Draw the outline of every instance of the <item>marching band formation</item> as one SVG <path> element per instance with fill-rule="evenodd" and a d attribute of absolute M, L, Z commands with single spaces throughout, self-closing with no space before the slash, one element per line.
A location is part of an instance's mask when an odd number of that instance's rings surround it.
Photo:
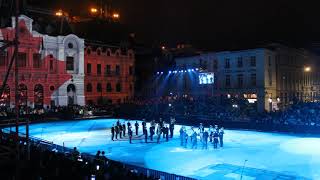
<path fill-rule="evenodd" d="M 132 126 L 129 120 L 126 125 L 124 122 L 122 125 L 118 119 L 117 123 L 111 129 L 111 141 L 127 138 L 126 135 L 127 132 L 129 143 L 132 144 L 133 133 L 139 139 L 143 138 L 146 144 L 149 141 L 153 142 L 160 143 L 161 136 L 165 141 L 169 141 L 169 138 L 173 138 L 175 122 L 175 118 L 170 118 L 170 123 L 166 124 L 160 117 L 158 123 L 154 120 L 150 122 L 150 125 L 148 129 L 145 119 L 142 123 L 141 122 L 143 135 L 139 135 L 139 124 L 137 120 Z M 179 129 L 180 135 L 180 145 L 187 148 L 189 143 L 192 149 L 198 149 L 198 140 L 201 144 L 203 149 L 208 149 L 208 142 L 212 144 L 214 149 L 218 149 L 218 146 L 223 147 L 224 128 L 222 126 L 219 130 L 218 125 L 212 126 L 211 124 L 209 128 L 205 128 L 201 122 L 198 128 L 194 127 L 186 128 L 186 126 L 181 126 L 180 131 Z M 133 131 L 133 126 L 134 126 L 135 134 Z"/>

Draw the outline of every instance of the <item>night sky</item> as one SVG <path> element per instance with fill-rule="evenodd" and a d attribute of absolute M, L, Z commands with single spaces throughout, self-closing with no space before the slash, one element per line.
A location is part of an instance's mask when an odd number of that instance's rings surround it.
<path fill-rule="evenodd" d="M 189 43 L 196 47 L 206 49 L 233 48 L 249 46 L 273 41 L 278 42 L 283 42 L 300 47 L 320 41 L 320 26 L 319 24 L 320 12 L 316 3 L 312 4 L 305 1 L 299 3 L 291 0 L 270 0 L 266 1 L 262 0 L 250 1 L 228 0 L 219 1 L 213 0 L 160 0 L 114 0 L 112 3 L 113 7 L 119 11 L 121 15 L 121 22 L 131 31 L 136 33 L 137 39 L 147 44 L 158 43 L 163 43 L 173 45 L 179 42 Z M 70 0 L 66 1 L 59 0 L 44 4 L 51 9 L 61 7 L 75 15 L 86 11 L 88 6 L 94 4 L 95 0 Z M 37 3 L 37 0 L 32 1 Z"/>

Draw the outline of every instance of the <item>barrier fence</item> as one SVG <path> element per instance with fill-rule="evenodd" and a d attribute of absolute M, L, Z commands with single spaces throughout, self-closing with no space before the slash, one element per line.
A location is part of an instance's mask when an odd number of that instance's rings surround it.
<path fill-rule="evenodd" d="M 129 170 L 138 174 L 142 174 L 148 177 L 153 177 L 160 180 L 195 180 L 194 178 L 186 177 L 174 174 L 172 174 L 165 172 L 154 170 L 143 167 L 128 164 L 112 160 L 107 160 L 114 163 L 119 163 L 123 165 L 123 167 Z M 51 151 L 62 152 L 65 154 L 71 154 L 73 150 L 69 148 L 52 143 L 54 142 L 44 140 L 36 137 L 30 136 L 29 137 L 29 141 L 32 145 Z M 96 160 L 94 155 L 93 155 L 86 153 L 81 153 L 81 157 L 93 162 Z M 5 136 L 9 137 L 14 134 L 14 132 L 7 129 L 0 129 L 2 132 L 3 136 Z M 22 138 L 22 142 L 27 139 L 26 138 L 26 134 L 22 133 L 19 133 L 19 137 Z"/>

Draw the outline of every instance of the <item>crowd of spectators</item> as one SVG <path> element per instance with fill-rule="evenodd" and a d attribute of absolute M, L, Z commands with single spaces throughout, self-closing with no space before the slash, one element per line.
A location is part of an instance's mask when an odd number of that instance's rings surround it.
<path fill-rule="evenodd" d="M 16 162 L 16 144 L 13 136 L 1 133 L 0 140 L 0 149 L 1 153 L 0 158 L 0 174 L 2 180 L 11 179 L 40 179 L 44 180 L 49 179 L 77 179 L 81 180 L 106 179 L 111 179 L 119 180 L 123 179 L 127 180 L 148 179 L 154 179 L 135 172 L 130 169 L 124 167 L 121 163 L 109 160 L 105 156 L 104 152 L 97 151 L 96 156 L 83 155 L 75 148 L 66 152 L 59 152 L 55 149 L 51 149 L 47 147 L 43 147 L 38 143 L 33 142 L 30 146 L 30 151 L 29 160 L 27 160 L 28 155 L 27 152 L 27 148 L 26 143 L 20 142 L 20 160 Z"/>

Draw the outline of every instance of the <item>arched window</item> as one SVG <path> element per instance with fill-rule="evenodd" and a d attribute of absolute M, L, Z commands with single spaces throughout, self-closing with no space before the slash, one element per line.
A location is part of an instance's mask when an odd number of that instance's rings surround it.
<path fill-rule="evenodd" d="M 116 92 L 121 92 L 121 83 L 117 83 L 116 86 Z"/>
<path fill-rule="evenodd" d="M 92 92 L 92 84 L 90 83 L 88 83 L 86 89 L 87 92 Z"/>
<path fill-rule="evenodd" d="M 0 106 L 10 106 L 10 87 L 7 85 L 6 85 L 3 92 L 2 96 L 0 98 Z"/>
<path fill-rule="evenodd" d="M 102 87 L 101 83 L 98 83 L 97 86 L 97 92 L 102 92 Z"/>
<path fill-rule="evenodd" d="M 26 85 L 24 84 L 20 84 L 18 87 L 18 97 L 19 95 L 18 99 L 19 103 L 17 103 L 21 106 L 26 106 L 27 104 L 28 97 L 27 92 L 28 90 Z"/>

